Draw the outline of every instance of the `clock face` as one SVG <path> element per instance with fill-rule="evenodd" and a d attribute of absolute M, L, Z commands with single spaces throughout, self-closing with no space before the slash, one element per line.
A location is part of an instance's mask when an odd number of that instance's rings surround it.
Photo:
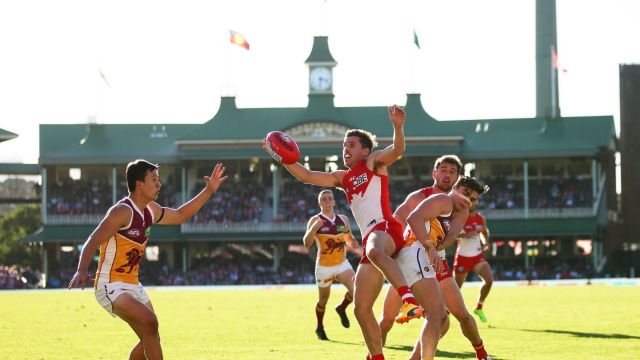
<path fill-rule="evenodd" d="M 332 84 L 332 75 L 330 69 L 325 67 L 316 67 L 311 70 L 309 76 L 310 76 L 309 80 L 310 88 L 313 90 L 325 91 L 330 89 Z"/>

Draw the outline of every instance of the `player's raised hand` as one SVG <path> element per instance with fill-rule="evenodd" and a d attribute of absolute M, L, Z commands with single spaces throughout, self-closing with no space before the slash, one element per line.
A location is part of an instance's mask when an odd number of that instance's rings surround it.
<path fill-rule="evenodd" d="M 88 281 L 92 282 L 94 280 L 89 278 L 89 275 L 87 271 L 82 271 L 78 270 L 74 275 L 70 281 L 68 287 L 68 289 L 73 289 L 71 288 L 79 287 L 83 290 Z"/>
<path fill-rule="evenodd" d="M 204 179 L 207 185 L 207 187 L 211 192 L 215 192 L 220 186 L 223 183 L 227 180 L 228 176 L 224 176 L 224 174 L 226 169 L 222 163 L 217 163 L 215 167 L 210 176 L 204 176 Z"/>
<path fill-rule="evenodd" d="M 388 107 L 389 116 L 390 120 L 394 126 L 403 126 L 404 123 L 406 118 L 406 113 L 405 111 L 402 107 L 395 105 Z"/>

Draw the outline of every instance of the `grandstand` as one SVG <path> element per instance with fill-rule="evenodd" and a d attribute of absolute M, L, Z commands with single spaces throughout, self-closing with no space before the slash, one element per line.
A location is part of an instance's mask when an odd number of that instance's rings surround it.
<path fill-rule="evenodd" d="M 314 169 L 334 169 L 341 166 L 341 144 L 346 128 L 364 128 L 375 133 L 383 146 L 390 143 L 392 134 L 384 107 L 335 107 L 331 79 L 336 62 L 331 54 L 327 37 L 316 36 L 307 61 L 310 77 L 308 105 L 301 108 L 238 108 L 234 97 L 223 97 L 215 117 L 203 124 L 112 124 L 40 125 L 40 152 L 39 165 L 42 178 L 41 196 L 43 228 L 24 241 L 44 246 L 44 272 L 62 278 L 66 268 L 75 267 L 80 245 L 94 228 L 110 205 L 126 194 L 124 170 L 127 163 L 137 157 L 160 163 L 160 174 L 163 185 L 159 202 L 167 207 L 181 204 L 202 187 L 201 179 L 219 160 L 227 166 L 230 179 L 191 222 L 180 226 L 155 226 L 147 256 L 162 272 L 187 275 L 190 271 L 207 272 L 212 262 L 228 263 L 230 267 L 260 266 L 264 271 L 279 272 L 284 258 L 288 267 L 312 271 L 310 260 L 299 247 L 307 218 L 318 210 L 315 197 L 319 188 L 300 184 L 273 162 L 263 151 L 260 143 L 265 134 L 273 130 L 285 130 L 298 141 L 304 163 Z M 611 213 L 616 211 L 614 156 L 616 141 L 613 116 L 563 117 L 543 106 L 535 118 L 437 121 L 425 110 L 419 94 L 408 94 L 405 106 L 408 116 L 405 128 L 407 147 L 404 157 L 393 167 L 390 180 L 392 200 L 396 207 L 412 189 L 431 184 L 431 169 L 435 158 L 444 153 L 459 154 L 466 164 L 465 171 L 492 186 L 492 191 L 483 198 L 480 206 L 489 220 L 493 242 L 491 261 L 504 279 L 530 269 L 542 273 L 546 269 L 567 269 L 579 272 L 590 266 L 601 267 L 606 254 L 611 251 Z M 343 195 L 337 193 L 339 211 L 348 212 Z M 313 78 L 320 67 L 325 78 Z M 247 265 L 243 258 L 254 260 L 255 265 Z M 166 283 L 156 277 L 153 282 Z"/>

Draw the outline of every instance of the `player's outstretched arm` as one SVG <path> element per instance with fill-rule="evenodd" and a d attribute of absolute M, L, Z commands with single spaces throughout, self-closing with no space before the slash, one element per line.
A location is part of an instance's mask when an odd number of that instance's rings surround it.
<path fill-rule="evenodd" d="M 306 184 L 310 184 L 315 185 L 329 187 L 341 187 L 342 177 L 346 171 L 342 170 L 338 170 L 330 173 L 328 172 L 314 171 L 308 169 L 296 161 L 294 164 L 282 164 L 294 177 Z"/>
<path fill-rule="evenodd" d="M 389 118 L 394 128 L 393 143 L 384 149 L 372 153 L 371 156 L 373 159 L 375 168 L 389 165 L 396 161 L 405 151 L 406 145 L 405 146 L 404 125 L 406 118 L 405 110 L 399 106 L 394 105 L 389 107 L 388 106 Z"/>
<path fill-rule="evenodd" d="M 69 283 L 68 289 L 76 287 L 84 288 L 90 280 L 89 278 L 88 269 L 93 259 L 96 249 L 110 238 L 121 228 L 129 223 L 132 215 L 131 209 L 123 205 L 116 205 L 109 209 L 109 210 L 104 218 L 98 226 L 88 238 L 85 242 L 82 249 L 78 266 L 77 271 Z"/>
<path fill-rule="evenodd" d="M 319 216 L 314 216 L 308 220 L 307 229 L 303 238 L 304 245 L 308 248 L 312 245 L 316 238 L 317 231 L 321 228 L 324 222 Z"/>
<path fill-rule="evenodd" d="M 226 168 L 219 162 L 214 168 L 210 176 L 203 176 L 207 186 L 198 194 L 177 209 L 169 208 L 162 208 L 155 202 L 149 203 L 152 209 L 157 223 L 165 225 L 171 225 L 182 224 L 195 215 L 202 207 L 215 191 L 226 181 L 228 177 L 224 175 Z"/>

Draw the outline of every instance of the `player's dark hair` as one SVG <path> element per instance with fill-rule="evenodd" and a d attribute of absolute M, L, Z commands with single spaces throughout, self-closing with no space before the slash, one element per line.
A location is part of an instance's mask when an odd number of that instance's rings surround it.
<path fill-rule="evenodd" d="M 126 174 L 127 184 L 129 192 L 134 192 L 136 185 L 136 181 L 144 181 L 148 171 L 152 171 L 156 170 L 160 167 L 156 164 L 151 163 L 143 159 L 138 159 L 129 163 L 126 168 Z"/>
<path fill-rule="evenodd" d="M 461 175 L 456 183 L 454 187 L 457 188 L 461 186 L 471 189 L 475 191 L 480 195 L 487 193 L 491 188 L 487 185 L 483 185 L 476 179 L 472 177 Z"/>
<path fill-rule="evenodd" d="M 438 158 L 437 158 L 434 164 L 434 170 L 436 170 L 437 171 L 442 163 L 447 163 L 456 166 L 458 170 L 458 174 L 460 174 L 463 166 L 461 159 L 456 155 L 444 155 Z"/>
<path fill-rule="evenodd" d="M 368 148 L 371 152 L 378 144 L 376 140 L 376 136 L 368 131 L 360 129 L 351 129 L 346 132 L 345 137 L 358 136 L 361 144 L 363 148 Z"/>

